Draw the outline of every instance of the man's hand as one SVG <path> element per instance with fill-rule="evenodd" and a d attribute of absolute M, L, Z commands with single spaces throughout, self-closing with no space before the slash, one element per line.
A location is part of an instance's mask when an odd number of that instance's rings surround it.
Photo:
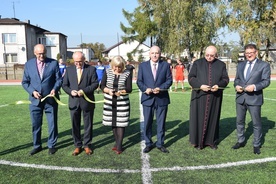
<path fill-rule="evenodd" d="M 237 85 L 235 88 L 237 92 L 242 93 L 244 91 L 242 86 Z"/>
<path fill-rule="evenodd" d="M 219 88 L 218 85 L 215 85 L 211 87 L 211 91 L 213 92 L 218 91 Z"/>
<path fill-rule="evenodd" d="M 72 90 L 71 93 L 72 96 L 78 96 L 78 92 L 76 90 Z"/>
<path fill-rule="evenodd" d="M 247 92 L 253 92 L 255 88 L 255 85 L 252 84 L 247 86 L 246 85 L 245 90 Z"/>
<path fill-rule="evenodd" d="M 209 85 L 201 85 L 200 88 L 201 90 L 206 92 L 212 89 L 211 88 Z"/>
<path fill-rule="evenodd" d="M 160 88 L 156 87 L 158 88 L 154 88 L 153 91 L 154 94 L 158 94 L 160 92 Z"/>
<path fill-rule="evenodd" d="M 42 96 L 41 96 L 39 92 L 35 91 L 34 90 L 33 95 L 36 99 L 41 99 Z"/>
<path fill-rule="evenodd" d="M 148 94 L 148 95 L 152 93 L 154 91 L 150 88 L 147 88 L 145 92 L 144 93 Z"/>

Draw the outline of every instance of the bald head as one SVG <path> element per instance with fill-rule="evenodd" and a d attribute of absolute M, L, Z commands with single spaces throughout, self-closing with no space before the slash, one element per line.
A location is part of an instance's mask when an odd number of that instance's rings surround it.
<path fill-rule="evenodd" d="M 160 48 L 157 46 L 152 46 L 150 50 L 150 57 L 151 61 L 156 62 L 154 63 L 158 62 L 159 58 L 160 58 L 161 52 Z"/>
<path fill-rule="evenodd" d="M 38 44 L 34 46 L 34 53 L 37 59 L 38 60 L 42 62 L 46 58 L 46 54 L 47 50 L 46 50 L 44 45 L 42 44 Z"/>
<path fill-rule="evenodd" d="M 217 54 L 217 50 L 215 46 L 208 46 L 205 51 L 205 58 L 208 62 L 212 62 L 215 58 Z"/>

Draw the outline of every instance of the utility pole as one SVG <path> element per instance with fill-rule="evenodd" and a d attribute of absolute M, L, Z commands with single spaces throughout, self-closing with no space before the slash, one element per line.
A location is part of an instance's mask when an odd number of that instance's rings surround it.
<path fill-rule="evenodd" d="M 15 7 L 14 2 L 12 2 L 13 4 L 13 8 L 14 18 L 16 18 L 15 13 Z"/>

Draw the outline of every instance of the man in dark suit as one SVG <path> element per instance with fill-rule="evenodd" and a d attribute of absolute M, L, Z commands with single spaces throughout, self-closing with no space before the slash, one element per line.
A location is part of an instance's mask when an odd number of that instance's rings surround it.
<path fill-rule="evenodd" d="M 93 152 L 91 146 L 92 137 L 93 119 L 95 104 L 88 102 L 84 97 L 84 93 L 90 100 L 95 101 L 94 95 L 94 91 L 97 89 L 98 85 L 96 70 L 96 68 L 85 63 L 85 58 L 82 52 L 77 51 L 73 54 L 73 58 L 75 66 L 68 67 L 64 77 L 63 82 L 62 88 L 69 96 L 69 107 L 71 116 L 72 126 L 72 134 L 74 142 L 75 149 L 72 154 L 72 155 L 76 156 L 81 153 L 83 147 L 87 155 L 91 155 Z M 81 132 L 80 128 L 81 126 L 81 112 L 83 113 L 84 129 L 84 134 L 83 141 L 82 143 Z"/>
<path fill-rule="evenodd" d="M 34 149 L 30 153 L 30 155 L 34 155 L 42 150 L 41 136 L 41 132 L 43 115 L 44 110 L 47 117 L 48 123 L 48 130 L 49 134 L 48 141 L 49 154 L 54 154 L 57 150 L 55 148 L 58 136 L 57 119 L 58 105 L 54 99 L 55 98 L 46 98 L 46 100 L 41 103 L 40 99 L 50 94 L 59 98 L 58 92 L 60 88 L 62 83 L 62 79 L 59 70 L 59 66 L 57 61 L 53 59 L 46 57 L 46 49 L 43 44 L 39 44 L 34 47 L 34 53 L 36 57 L 30 60 L 25 63 L 24 73 L 22 81 L 22 85 L 25 90 L 29 93 L 29 98 L 31 102 L 29 109 L 32 123 L 33 145 Z"/>
<path fill-rule="evenodd" d="M 258 59 L 257 58 L 258 53 L 256 45 L 252 44 L 245 45 L 245 53 L 246 61 L 240 62 L 238 65 L 236 75 L 234 82 L 234 86 L 236 90 L 236 109 L 237 117 L 236 121 L 238 142 L 231 148 L 238 149 L 245 146 L 246 142 L 244 134 L 245 132 L 245 125 L 246 111 L 249 110 L 253 124 L 253 132 L 254 136 L 253 141 L 253 154 L 260 154 L 261 141 L 262 135 L 261 112 L 261 107 L 263 103 L 263 89 L 270 85 L 270 76 L 271 72 L 269 63 L 263 61 Z"/>
<path fill-rule="evenodd" d="M 156 112 L 157 130 L 157 138 L 156 147 L 161 151 L 165 153 L 170 152 L 164 147 L 165 131 L 165 122 L 167 113 L 168 105 L 170 102 L 168 91 L 167 91 L 172 84 L 172 75 L 170 70 L 170 66 L 167 62 L 160 60 L 161 51 L 158 46 L 153 46 L 150 50 L 150 60 L 142 63 L 139 66 L 137 84 L 142 93 L 141 99 L 141 103 L 143 106 L 144 123 L 144 127 L 143 134 L 146 146 L 142 152 L 147 153 L 153 148 L 152 135 L 152 127 L 154 112 Z"/>

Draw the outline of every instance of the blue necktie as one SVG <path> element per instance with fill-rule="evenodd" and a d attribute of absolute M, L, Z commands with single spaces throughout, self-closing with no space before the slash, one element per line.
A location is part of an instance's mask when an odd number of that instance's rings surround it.
<path fill-rule="evenodd" d="M 246 73 L 246 79 L 245 77 L 246 81 L 249 77 L 251 70 L 251 68 L 252 64 L 251 66 L 252 62 L 247 63 L 249 64 L 249 66 Z"/>

